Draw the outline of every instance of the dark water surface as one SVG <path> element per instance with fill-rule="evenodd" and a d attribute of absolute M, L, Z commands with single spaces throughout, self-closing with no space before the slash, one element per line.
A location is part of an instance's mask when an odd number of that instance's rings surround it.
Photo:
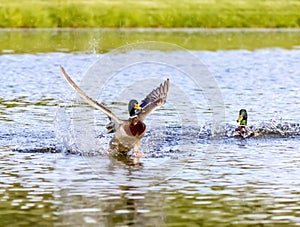
<path fill-rule="evenodd" d="M 108 158 L 105 153 L 110 136 L 105 135 L 104 125 L 108 122 L 104 115 L 76 100 L 75 94 L 59 73 L 59 64 L 63 65 L 78 83 L 90 66 L 105 55 L 76 53 L 6 54 L 0 56 L 1 83 L 0 88 L 0 226 L 279 226 L 300 226 L 300 125 L 300 63 L 300 51 L 276 48 L 252 50 L 192 51 L 207 67 L 213 76 L 223 97 L 225 116 L 225 132 L 215 140 L 211 137 L 213 112 L 209 103 L 205 98 L 205 91 L 198 90 L 190 83 L 167 67 L 153 64 L 148 65 L 140 64 L 122 70 L 110 80 L 98 98 L 120 115 L 126 118 L 127 92 L 132 91 L 141 100 L 153 87 L 139 87 L 136 94 L 130 84 L 135 88 L 144 77 L 162 73 L 161 82 L 167 77 L 171 78 L 170 102 L 147 119 L 148 131 L 143 141 L 142 152 L 148 155 L 138 165 Z M 232 137 L 240 108 L 248 109 L 248 124 L 262 131 L 260 138 L 243 139 Z M 197 125 L 188 125 L 196 119 L 191 119 L 184 125 L 176 115 L 174 99 L 185 112 L 186 116 L 192 115 L 191 103 L 196 110 Z M 81 123 L 94 126 L 96 138 L 91 138 L 79 128 Z M 78 111 L 86 111 L 87 116 L 92 112 L 93 119 L 79 119 Z M 174 91 L 176 86 L 191 99 L 189 103 Z M 140 55 L 150 55 L 158 51 L 140 50 Z M 169 56 L 174 59 L 183 53 L 170 51 Z M 91 145 L 91 141 L 98 141 L 95 147 Z"/>
<path fill-rule="evenodd" d="M 254 50 L 258 48 L 268 48 L 279 47 L 287 49 L 299 49 L 300 43 L 300 29 L 229 29 L 231 28 L 223 29 L 180 28 L 174 29 L 152 28 L 122 29 L 69 29 L 63 28 L 61 29 L 0 29 L 0 53 L 13 53 L 17 54 L 24 53 L 77 52 L 91 53 L 96 52 L 104 53 L 129 43 L 145 41 L 156 41 L 174 43 L 188 49 L 197 50 L 222 50 L 243 49 Z"/>

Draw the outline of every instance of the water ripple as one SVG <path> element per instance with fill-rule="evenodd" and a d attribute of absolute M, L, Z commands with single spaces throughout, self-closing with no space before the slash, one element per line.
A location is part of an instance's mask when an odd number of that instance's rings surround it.
<path fill-rule="evenodd" d="M 299 152 L 300 120 L 299 109 L 300 73 L 299 68 L 300 50 L 265 49 L 253 51 L 242 50 L 222 51 L 197 51 L 193 52 L 207 65 L 217 81 L 225 101 L 226 123 L 224 130 L 213 131 L 210 120 L 212 112 L 200 95 L 201 91 L 191 88 L 189 84 L 181 83 L 194 99 L 199 113 L 198 125 L 191 127 L 184 125 L 176 125 L 176 115 L 172 114 L 173 109 L 169 106 L 160 110 L 148 120 L 149 129 L 144 139 L 144 151 L 150 156 L 142 160 L 139 166 L 110 159 L 97 150 L 105 151 L 110 137 L 103 134 L 107 118 L 97 112 L 94 119 L 84 119 L 87 123 L 94 123 L 98 142 L 92 149 L 78 150 L 78 138 L 82 139 L 82 135 L 71 127 L 76 120 L 71 112 L 83 103 L 75 102 L 74 93 L 60 75 L 59 65 L 63 63 L 75 81 L 79 81 L 91 63 L 98 59 L 102 55 L 68 54 L 55 53 L 32 55 L 0 55 L 1 75 L 3 79 L 0 85 L 0 176 L 0 214 L 6 215 L 1 224 L 6 226 L 19 225 L 48 225 L 78 226 L 96 223 L 100 226 L 126 226 L 130 225 L 143 226 L 172 226 L 176 223 L 181 226 L 203 225 L 208 226 L 222 226 L 230 224 L 238 226 L 259 225 L 273 226 L 298 225 L 300 210 L 299 196 L 300 192 Z M 140 68 L 136 67 L 125 70 L 116 83 L 111 83 L 108 89 L 100 95 L 106 104 L 122 115 L 126 115 L 126 100 L 115 100 L 115 94 L 119 87 L 128 83 L 128 76 L 141 77 L 145 74 L 156 73 L 154 65 Z M 261 137 L 244 139 L 234 137 L 238 112 L 242 108 L 247 108 L 249 128 L 260 133 Z M 172 123 L 161 128 L 152 123 L 157 120 L 165 121 L 172 118 Z M 211 149 L 213 143 L 220 144 L 218 151 Z M 176 57 L 177 53 L 170 53 L 171 57 Z"/>

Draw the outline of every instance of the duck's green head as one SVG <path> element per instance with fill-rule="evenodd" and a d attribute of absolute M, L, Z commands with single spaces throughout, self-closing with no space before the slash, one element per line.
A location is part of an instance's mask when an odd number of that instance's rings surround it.
<path fill-rule="evenodd" d="M 132 117 L 133 117 L 137 115 L 137 111 L 143 110 L 142 109 L 138 103 L 138 101 L 136 100 L 130 100 L 129 104 L 128 105 L 128 110 L 131 118 Z"/>
<path fill-rule="evenodd" d="M 244 125 L 245 127 L 247 124 L 247 111 L 245 109 L 241 109 L 239 112 L 239 116 L 237 120 L 237 122 L 240 122 L 240 125 Z"/>

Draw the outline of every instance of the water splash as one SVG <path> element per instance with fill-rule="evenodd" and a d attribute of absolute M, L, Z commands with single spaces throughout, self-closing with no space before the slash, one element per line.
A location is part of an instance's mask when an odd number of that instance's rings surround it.
<path fill-rule="evenodd" d="M 168 157 L 172 159 L 178 159 L 192 155 L 200 147 L 210 144 L 213 139 L 219 139 L 220 144 L 228 142 L 228 139 L 236 137 L 236 129 L 237 125 L 226 124 L 225 128 L 220 131 L 216 132 L 211 123 L 208 122 L 196 127 L 173 126 L 159 127 L 153 128 L 147 132 L 142 140 L 142 148 L 141 152 L 152 158 L 163 158 Z M 97 147 L 90 147 L 88 142 L 83 146 L 81 141 L 86 141 L 82 132 L 74 132 L 72 125 L 71 118 L 64 108 L 59 108 L 56 114 L 55 121 L 55 127 L 56 139 L 60 142 L 62 151 L 70 153 L 74 153 L 89 156 L 102 155 L 106 153 L 112 135 L 107 135 L 101 130 L 97 130 Z M 257 139 L 262 138 L 266 139 L 279 138 L 296 137 L 300 136 L 300 123 L 283 122 L 281 119 L 271 119 L 273 120 L 259 122 L 249 126 L 248 127 L 250 131 L 255 133 Z"/>
<path fill-rule="evenodd" d="M 282 122 L 282 120 L 278 120 L 270 119 L 272 120 L 259 122 L 258 123 L 248 126 L 249 131 L 254 133 L 254 137 L 259 138 L 284 138 L 291 137 L 291 138 L 300 136 L 300 123 L 286 122 Z M 231 125 L 227 124 L 226 127 L 226 137 L 229 138 L 236 136 L 235 128 L 236 130 L 237 126 L 235 125 Z"/>
<path fill-rule="evenodd" d="M 96 39 L 96 38 L 92 38 L 94 39 L 90 40 L 89 45 L 89 49 L 91 50 L 91 54 L 96 55 L 98 50 L 99 44 L 99 40 Z"/>
<path fill-rule="evenodd" d="M 75 139 L 73 131 L 71 127 L 71 120 L 68 114 L 65 109 L 66 108 L 60 107 L 57 111 L 54 120 L 54 128 L 56 136 L 57 141 L 61 143 L 61 149 L 63 152 L 80 153 L 79 149 L 76 145 Z"/>
<path fill-rule="evenodd" d="M 272 120 L 268 122 L 263 122 L 259 123 L 258 127 L 257 127 L 253 129 L 257 132 L 262 136 L 269 137 L 280 137 L 284 138 L 289 137 L 295 137 L 300 136 L 300 123 L 280 122 L 274 121 L 276 120 Z"/>
<path fill-rule="evenodd" d="M 60 107 L 57 111 L 55 116 L 54 123 L 54 127 L 57 141 L 60 143 L 60 148 L 63 152 L 68 153 L 84 155 L 89 156 L 102 155 L 106 149 L 109 142 L 109 136 L 104 135 L 100 132 L 97 132 L 96 144 L 89 144 L 89 135 L 85 134 L 84 128 L 80 131 L 75 131 L 73 125 L 72 118 L 69 114 L 64 107 Z"/>

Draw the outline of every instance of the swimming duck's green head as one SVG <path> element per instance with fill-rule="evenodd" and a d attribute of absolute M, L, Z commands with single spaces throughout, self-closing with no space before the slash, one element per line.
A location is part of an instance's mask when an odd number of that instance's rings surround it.
<path fill-rule="evenodd" d="M 136 100 L 130 100 L 129 104 L 128 105 L 128 110 L 131 118 L 132 117 L 137 115 L 137 110 L 140 110 L 138 111 L 142 110 L 142 109 L 138 103 L 138 101 Z"/>
<path fill-rule="evenodd" d="M 245 109 L 241 109 L 239 112 L 239 116 L 237 120 L 237 122 L 240 122 L 240 125 L 244 125 L 245 127 L 247 124 L 247 111 Z"/>

